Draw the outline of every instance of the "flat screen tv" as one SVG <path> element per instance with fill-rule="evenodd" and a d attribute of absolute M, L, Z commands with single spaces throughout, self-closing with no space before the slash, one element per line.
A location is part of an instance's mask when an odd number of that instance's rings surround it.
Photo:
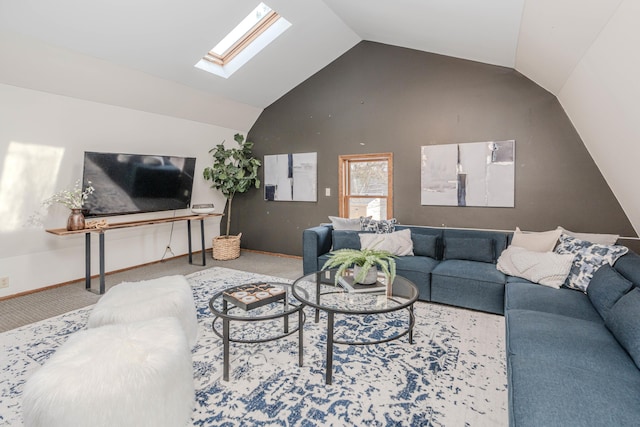
<path fill-rule="evenodd" d="M 116 215 L 184 209 L 190 207 L 196 159 L 191 157 L 92 152 L 84 152 L 83 179 L 84 187 L 90 181 L 95 190 L 84 203 L 85 216 L 91 217 Z"/>

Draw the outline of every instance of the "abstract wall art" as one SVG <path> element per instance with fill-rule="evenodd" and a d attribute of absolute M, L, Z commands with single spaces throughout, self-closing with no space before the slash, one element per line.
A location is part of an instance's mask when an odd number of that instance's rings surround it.
<path fill-rule="evenodd" d="M 421 205 L 456 206 L 514 207 L 515 191 L 515 140 L 421 146 Z"/>
<path fill-rule="evenodd" d="M 264 155 L 264 182 L 265 194 L 264 199 L 268 201 L 317 201 L 317 152 L 301 153 L 270 155 Z"/>

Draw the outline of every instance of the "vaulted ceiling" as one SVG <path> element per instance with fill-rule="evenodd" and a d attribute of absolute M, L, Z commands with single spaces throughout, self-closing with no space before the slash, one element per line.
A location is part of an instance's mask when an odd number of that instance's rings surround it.
<path fill-rule="evenodd" d="M 557 96 L 636 229 L 640 231 L 640 198 L 636 195 L 634 183 L 640 181 L 639 155 L 640 129 L 640 56 L 637 46 L 640 39 L 640 2 L 632 0 L 487 0 L 480 2 L 472 0 L 266 0 L 267 4 L 292 23 L 289 29 L 227 80 L 195 68 L 195 63 L 258 4 L 258 0 L 186 0 L 182 1 L 114 0 L 107 2 L 90 2 L 82 0 L 0 0 L 0 50 L 19 43 L 34 49 L 26 53 L 1 56 L 2 68 L 11 60 L 29 63 L 29 68 L 46 67 L 60 55 L 81 55 L 110 70 L 130 70 L 138 75 L 171 83 L 173 91 L 189 92 L 192 99 L 225 106 L 218 113 L 229 116 L 230 127 L 240 127 L 248 121 L 233 121 L 233 111 L 254 119 L 259 112 L 362 40 L 373 41 L 513 68 Z M 176 115 L 207 121 L 200 113 L 179 111 L 173 106 Z M 4 82 L 25 78 L 17 75 L 5 77 Z M 129 89 L 121 97 L 140 95 Z"/>

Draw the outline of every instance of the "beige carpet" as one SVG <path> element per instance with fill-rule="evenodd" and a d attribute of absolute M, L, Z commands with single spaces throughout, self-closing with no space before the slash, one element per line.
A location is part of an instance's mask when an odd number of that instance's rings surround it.
<path fill-rule="evenodd" d="M 235 260 L 221 261 L 213 260 L 209 252 L 206 257 L 206 266 L 189 265 L 186 255 L 116 273 L 106 273 L 105 282 L 107 290 L 112 286 L 125 281 L 140 281 L 170 275 L 181 274 L 186 275 L 216 266 L 291 279 L 296 279 L 302 275 L 302 259 L 292 258 L 247 251 L 242 251 L 241 256 Z M 37 292 L 27 295 L 0 301 L 0 333 L 96 303 L 101 296 L 85 290 L 84 279 L 77 282 L 56 288 Z M 194 254 L 194 262 L 201 262 L 201 254 Z M 93 286 L 96 290 L 100 280 L 93 278 Z"/>

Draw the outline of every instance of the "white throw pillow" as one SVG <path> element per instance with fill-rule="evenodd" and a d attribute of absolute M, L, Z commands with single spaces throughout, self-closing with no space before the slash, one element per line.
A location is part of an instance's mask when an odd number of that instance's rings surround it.
<path fill-rule="evenodd" d="M 504 250 L 498 260 L 497 265 L 498 270 L 508 275 L 524 278 L 532 282 L 558 289 L 563 285 L 571 269 L 574 257 L 572 254 L 559 254 L 552 252 L 543 252 L 531 251 L 513 245 Z"/>
<path fill-rule="evenodd" d="M 546 252 L 553 251 L 562 232 L 563 231 L 557 229 L 543 232 L 522 232 L 517 226 L 512 239 L 511 245 L 524 248 L 530 251 L 541 252 Z"/>
<path fill-rule="evenodd" d="M 385 250 L 397 256 L 413 256 L 413 243 L 411 237 L 411 229 L 405 229 L 403 230 L 391 233 L 378 234 L 372 233 L 363 233 L 359 234 L 362 249 L 368 249 Z"/>
<path fill-rule="evenodd" d="M 608 245 L 615 245 L 620 236 L 613 234 L 607 234 L 585 233 L 578 233 L 572 232 L 561 227 L 558 227 L 558 230 L 562 233 L 574 238 L 593 243 L 597 244 Z"/>
<path fill-rule="evenodd" d="M 332 216 L 328 216 L 332 224 L 334 230 L 354 230 L 361 231 L 360 218 L 345 218 Z"/>

